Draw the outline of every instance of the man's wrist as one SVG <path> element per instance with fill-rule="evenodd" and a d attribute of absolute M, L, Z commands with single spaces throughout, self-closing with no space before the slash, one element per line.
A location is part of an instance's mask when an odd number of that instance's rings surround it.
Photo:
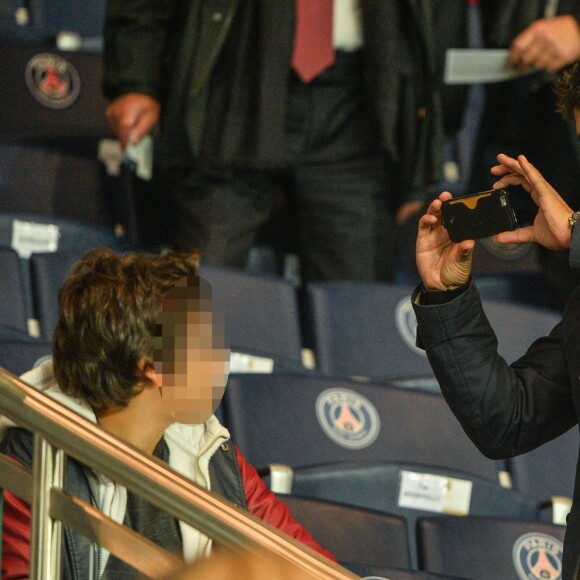
<path fill-rule="evenodd" d="M 575 224 L 580 220 L 580 211 L 577 211 L 573 213 L 568 217 L 568 221 L 573 231 Z"/>
<path fill-rule="evenodd" d="M 471 281 L 471 277 L 466 283 L 458 287 L 447 290 L 427 290 L 423 284 L 420 293 L 420 301 L 422 305 L 430 306 L 444 304 L 452 301 L 465 292 Z"/>

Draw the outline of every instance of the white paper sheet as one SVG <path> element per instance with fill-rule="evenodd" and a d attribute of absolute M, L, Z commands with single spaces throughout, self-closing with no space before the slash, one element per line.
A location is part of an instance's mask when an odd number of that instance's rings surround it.
<path fill-rule="evenodd" d="M 444 84 L 465 84 L 498 82 L 508 80 L 537 71 L 532 68 L 523 74 L 508 65 L 508 49 L 447 49 L 444 73 Z"/>
<path fill-rule="evenodd" d="M 153 139 L 150 135 L 146 135 L 136 144 L 129 143 L 126 148 L 125 153 L 126 158 L 131 162 L 135 164 L 135 172 L 138 177 L 146 181 L 150 181 L 152 177 L 153 155 Z"/>
<path fill-rule="evenodd" d="M 425 473 L 414 472 L 403 470 L 401 474 L 401 481 L 399 493 L 398 506 L 406 508 L 458 515 L 467 515 L 469 511 L 473 485 L 471 481 Z"/>

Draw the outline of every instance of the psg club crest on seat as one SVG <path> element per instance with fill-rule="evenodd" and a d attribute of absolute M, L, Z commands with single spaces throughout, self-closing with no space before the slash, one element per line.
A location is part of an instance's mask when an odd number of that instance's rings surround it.
<path fill-rule="evenodd" d="M 366 448 L 375 441 L 380 431 L 380 419 L 377 411 L 373 404 L 364 397 L 353 391 L 346 389 L 327 389 L 318 396 L 316 403 L 316 411 L 319 424 L 327 436 L 334 442 L 343 447 L 356 450 Z"/>
<path fill-rule="evenodd" d="M 33 96 L 40 104 L 52 109 L 63 109 L 71 106 L 78 98 L 80 94 L 80 77 L 75 67 L 64 58 L 56 54 L 48 53 L 39 53 L 31 58 L 26 65 L 25 74 L 26 85 Z"/>
<path fill-rule="evenodd" d="M 426 358 L 426 352 L 416 346 L 417 322 L 410 299 L 407 297 L 399 301 L 395 309 L 395 320 L 398 331 L 402 339 L 409 348 L 416 353 Z"/>
<path fill-rule="evenodd" d="M 545 534 L 532 532 L 525 534 L 518 538 L 514 544 L 513 551 L 513 562 L 520 579 L 525 580 L 560 580 L 562 569 L 562 555 L 563 547 L 561 542 L 552 536 Z"/>

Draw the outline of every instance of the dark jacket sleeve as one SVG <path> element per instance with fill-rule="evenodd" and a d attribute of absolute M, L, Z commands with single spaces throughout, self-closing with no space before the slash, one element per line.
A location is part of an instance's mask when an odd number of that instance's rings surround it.
<path fill-rule="evenodd" d="M 103 90 L 106 96 L 111 99 L 130 92 L 144 93 L 159 99 L 162 92 L 163 71 L 168 39 L 171 35 L 172 24 L 176 18 L 179 2 L 175 0 L 109 0 L 104 24 L 104 67 Z"/>
<path fill-rule="evenodd" d="M 261 519 L 335 562 L 336 560 L 332 553 L 322 548 L 307 530 L 298 523 L 291 515 L 288 507 L 275 496 L 266 486 L 255 470 L 236 447 L 236 455 L 242 476 L 248 511 L 252 514 Z"/>
<path fill-rule="evenodd" d="M 480 0 L 480 6 L 484 38 L 487 46 L 507 48 L 516 36 L 536 20 L 542 18 L 545 4 L 544 0 Z M 576 1 L 561 2 L 559 7 L 558 15 L 570 14 L 580 21 L 580 4 Z"/>
<path fill-rule="evenodd" d="M 480 296 L 472 283 L 466 291 L 447 303 L 431 305 L 417 304 L 419 289 L 414 293 L 413 304 L 417 318 L 419 342 L 425 349 L 444 396 L 456 416 L 471 439 L 485 455 L 491 458 L 504 458 L 524 453 L 556 437 L 576 424 L 576 419 L 561 334 L 561 325 L 557 325 L 549 335 L 534 342 L 524 356 L 510 366 L 497 352 L 497 339 L 483 311 Z"/>

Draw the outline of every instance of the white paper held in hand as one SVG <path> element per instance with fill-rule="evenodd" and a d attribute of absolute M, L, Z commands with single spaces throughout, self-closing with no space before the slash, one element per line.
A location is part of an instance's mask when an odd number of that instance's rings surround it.
<path fill-rule="evenodd" d="M 444 76 L 444 83 L 449 85 L 454 84 L 468 84 L 501 82 L 529 74 L 537 71 L 533 67 L 523 73 L 511 67 L 508 62 L 508 49 L 447 49 L 446 54 Z"/>
<path fill-rule="evenodd" d="M 126 160 L 135 167 L 135 173 L 137 177 L 146 181 L 150 181 L 152 177 L 153 155 L 153 139 L 151 135 L 146 135 L 136 144 L 128 144 L 125 150 L 125 156 Z"/>

